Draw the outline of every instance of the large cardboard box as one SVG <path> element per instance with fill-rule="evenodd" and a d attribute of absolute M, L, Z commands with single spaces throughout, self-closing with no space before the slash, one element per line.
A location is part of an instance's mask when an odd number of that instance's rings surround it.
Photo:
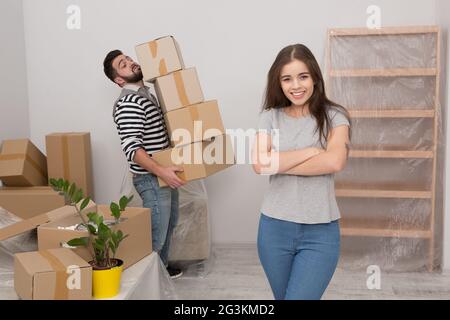
<path fill-rule="evenodd" d="M 195 68 L 190 68 L 188 69 L 182 70 L 160 77 L 156 78 L 155 85 L 155 90 L 161 107 L 164 113 L 187 106 L 203 102 L 204 98 L 202 90 L 198 78 L 197 73 Z"/>
<path fill-rule="evenodd" d="M 48 177 L 57 179 L 62 178 L 66 179 L 75 184 L 84 191 L 84 196 L 90 196 L 93 200 L 94 196 L 93 190 L 92 167 L 90 132 L 76 132 L 74 133 L 54 133 L 46 135 L 46 145 L 48 172 Z"/>
<path fill-rule="evenodd" d="M 17 293 L 20 298 L 28 300 L 90 300 L 92 297 L 92 267 L 77 255 L 68 249 L 61 248 L 49 250 L 21 253 L 17 253 L 14 257 L 14 286 Z"/>
<path fill-rule="evenodd" d="M 144 77 L 144 81 L 153 82 L 156 77 L 163 76 L 169 73 L 179 70 L 184 69 L 184 64 L 179 47 L 175 39 L 171 36 L 165 36 L 146 43 L 140 44 L 135 47 L 136 54 Z"/>
<path fill-rule="evenodd" d="M 183 172 L 176 173 L 183 181 L 190 181 L 207 177 L 215 173 L 223 170 L 235 164 L 235 157 L 230 135 L 219 135 L 207 141 L 196 142 L 191 144 L 163 150 L 152 154 L 153 159 L 163 166 L 178 166 L 183 168 Z M 158 178 L 159 185 L 162 187 L 167 185 L 162 179 Z"/>
<path fill-rule="evenodd" d="M 64 196 L 55 191 L 50 187 L 2 187 L 0 190 L 0 206 L 11 213 L 23 219 L 28 219 L 43 213 L 46 213 L 54 209 L 62 207 L 66 205 Z"/>
<path fill-rule="evenodd" d="M 136 263 L 152 252 L 151 217 L 149 208 L 138 208 L 128 207 L 122 214 L 121 218 L 123 219 L 116 227 L 129 236 L 122 241 L 116 254 L 116 258 L 123 259 L 125 269 Z M 88 232 L 83 230 L 75 230 L 81 222 L 80 218 L 76 216 L 72 216 L 38 226 L 38 249 L 42 250 L 67 246 L 65 243 L 73 238 L 84 237 L 88 236 Z M 79 247 L 72 250 L 86 261 L 91 261 L 93 258 L 88 248 L 83 247 Z M 105 221 L 113 221 L 114 219 L 111 214 L 109 206 L 103 205 L 97 205 L 98 211 L 102 213 Z"/>
<path fill-rule="evenodd" d="M 74 216 L 78 216 L 76 209 L 72 206 L 67 205 L 33 217 L 28 219 L 19 221 L 13 224 L 7 226 L 0 229 L 0 241 L 8 239 L 23 233 L 37 228 L 38 226 L 49 222 L 58 220 L 64 218 Z M 91 200 L 88 205 L 84 209 L 81 214 L 87 215 L 88 212 L 96 211 L 97 205 Z"/>
<path fill-rule="evenodd" d="M 45 155 L 28 139 L 19 139 L 15 140 L 7 140 L 3 141 L 0 157 L 0 179 L 5 186 L 44 186 L 48 185 L 47 176 L 47 161 Z"/>
<path fill-rule="evenodd" d="M 221 135 L 225 133 L 225 131 L 220 114 L 218 105 L 216 100 L 213 100 L 193 105 L 183 108 L 171 111 L 165 114 L 165 120 L 170 137 L 172 146 L 177 146 L 210 139 L 213 137 Z"/>

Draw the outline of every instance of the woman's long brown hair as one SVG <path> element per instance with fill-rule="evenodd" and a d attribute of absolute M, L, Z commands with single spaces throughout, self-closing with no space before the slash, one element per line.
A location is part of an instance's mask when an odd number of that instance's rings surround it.
<path fill-rule="evenodd" d="M 319 139 L 322 147 L 327 143 L 329 131 L 331 126 L 331 121 L 328 112 L 330 108 L 336 108 L 338 112 L 342 112 L 348 120 L 351 126 L 351 120 L 348 111 L 342 106 L 328 99 L 326 95 L 323 77 L 319 66 L 312 52 L 305 46 L 301 44 L 295 44 L 283 48 L 278 54 L 268 73 L 268 79 L 263 106 L 263 110 L 278 109 L 291 106 L 291 102 L 283 93 L 280 82 L 281 69 L 287 64 L 296 59 L 303 62 L 307 67 L 310 73 L 314 83 L 314 90 L 312 95 L 306 103 L 309 105 L 309 112 L 316 120 L 317 124 L 316 133 L 319 129 Z M 349 135 L 351 136 L 350 130 Z"/>

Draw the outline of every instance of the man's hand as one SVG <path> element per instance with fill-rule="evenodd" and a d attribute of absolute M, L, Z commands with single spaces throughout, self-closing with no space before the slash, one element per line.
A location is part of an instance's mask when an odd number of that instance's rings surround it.
<path fill-rule="evenodd" d="M 176 175 L 176 172 L 183 172 L 183 168 L 175 166 L 170 166 L 172 167 L 162 167 L 158 170 L 157 175 L 167 184 L 173 189 L 180 187 L 186 183 Z"/>

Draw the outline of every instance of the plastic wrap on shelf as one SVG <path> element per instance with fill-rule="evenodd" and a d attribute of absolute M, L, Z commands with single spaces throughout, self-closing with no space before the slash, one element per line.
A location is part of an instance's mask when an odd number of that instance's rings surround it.
<path fill-rule="evenodd" d="M 179 217 L 177 225 L 172 236 L 169 254 L 169 260 L 172 265 L 177 266 L 183 269 L 184 277 L 193 276 L 205 276 L 211 269 L 213 262 L 213 258 L 211 246 L 211 238 L 209 218 L 207 203 L 208 199 L 205 185 L 203 180 L 195 180 L 187 183 L 179 188 Z M 142 200 L 133 185 L 132 178 L 132 174 L 126 169 L 124 173 L 120 194 L 129 196 L 135 195 L 130 206 L 137 207 L 142 207 Z"/>
<path fill-rule="evenodd" d="M 330 99 L 347 108 L 352 120 L 352 134 L 349 158 L 345 169 L 335 176 L 336 195 L 341 214 L 342 254 L 340 261 L 342 267 L 360 269 L 375 264 L 385 271 L 400 271 L 435 270 L 440 268 L 442 256 L 443 188 L 442 173 L 445 141 L 442 132 L 442 121 L 439 98 L 439 72 L 440 66 L 438 40 L 440 34 L 435 27 L 402 28 L 374 30 L 352 29 L 330 29 L 327 56 L 327 92 Z"/>

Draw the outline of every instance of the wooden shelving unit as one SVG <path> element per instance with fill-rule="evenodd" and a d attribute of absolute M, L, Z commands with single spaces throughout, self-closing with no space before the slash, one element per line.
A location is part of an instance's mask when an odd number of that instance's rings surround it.
<path fill-rule="evenodd" d="M 346 219 L 345 208 L 342 208 L 341 235 L 351 237 L 412 238 L 427 241 L 428 252 L 427 263 L 427 270 L 432 271 L 434 267 L 435 255 L 435 226 L 436 214 L 435 210 L 436 188 L 436 159 L 438 131 L 440 69 L 440 31 L 438 27 L 407 27 L 385 28 L 372 30 L 363 28 L 343 29 L 331 29 L 328 33 L 327 68 L 328 81 L 327 88 L 331 98 L 340 102 L 339 96 L 333 96 L 330 85 L 330 81 L 337 81 L 341 78 L 384 78 L 407 77 L 434 78 L 435 84 L 433 95 L 434 104 L 427 108 L 420 108 L 412 106 L 398 106 L 382 107 L 369 105 L 351 108 L 347 107 L 353 119 L 363 119 L 368 122 L 374 119 L 429 119 L 432 124 L 433 138 L 432 147 L 425 150 L 417 150 L 414 145 L 352 145 L 349 157 L 357 161 L 377 161 L 381 159 L 421 159 L 432 162 L 430 174 L 432 178 L 431 187 L 415 186 L 399 183 L 398 185 L 382 184 L 341 183 L 337 180 L 335 186 L 337 198 L 379 198 L 381 202 L 385 199 L 421 199 L 431 202 L 431 212 L 423 212 L 424 216 L 429 214 L 429 225 L 422 227 L 412 225 L 396 224 L 391 221 L 380 221 L 375 217 L 368 223 L 367 219 L 359 218 Z M 423 67 L 429 61 L 425 61 L 419 66 L 404 66 L 380 68 L 346 68 L 338 68 L 332 64 L 333 46 L 332 42 L 339 37 L 343 40 L 355 37 L 369 41 L 376 40 L 380 36 L 388 36 L 391 40 L 396 37 L 422 37 L 425 35 L 435 37 L 435 47 L 432 52 L 435 57 L 435 65 L 430 67 Z M 351 60 L 352 55 L 345 58 Z"/>

